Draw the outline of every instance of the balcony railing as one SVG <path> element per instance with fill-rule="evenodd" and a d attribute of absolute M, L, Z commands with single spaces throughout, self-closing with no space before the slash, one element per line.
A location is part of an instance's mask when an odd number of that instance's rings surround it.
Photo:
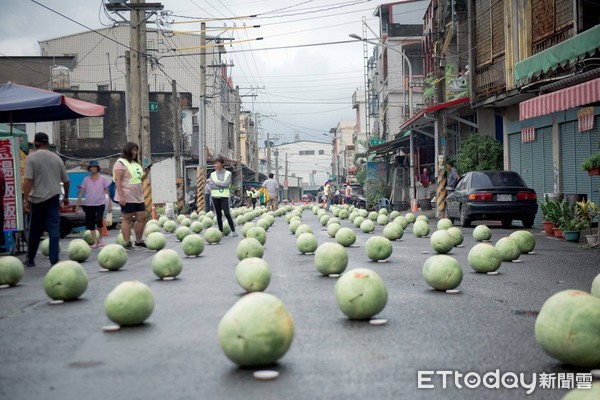
<path fill-rule="evenodd" d="M 494 60 L 492 64 L 487 64 L 476 69 L 474 76 L 475 81 L 474 84 L 474 88 L 476 95 L 476 99 L 479 100 L 487 98 L 493 95 L 502 93 L 506 88 L 505 61 L 505 57 L 502 56 Z"/>

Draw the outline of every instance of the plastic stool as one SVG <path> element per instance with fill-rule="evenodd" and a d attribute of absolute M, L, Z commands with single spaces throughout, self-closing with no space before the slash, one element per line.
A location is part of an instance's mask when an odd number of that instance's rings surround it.
<path fill-rule="evenodd" d="M 15 247 L 14 234 L 15 231 L 11 230 L 7 230 L 9 231 L 3 231 L 4 237 L 4 244 L 0 245 L 0 250 L 1 252 L 10 253 L 14 252 Z"/>

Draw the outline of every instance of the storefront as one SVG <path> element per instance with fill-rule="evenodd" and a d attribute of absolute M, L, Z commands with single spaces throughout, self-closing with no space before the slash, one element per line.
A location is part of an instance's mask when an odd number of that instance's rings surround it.
<path fill-rule="evenodd" d="M 506 124 L 508 139 L 509 157 L 509 169 L 519 172 L 527 184 L 536 191 L 541 202 L 545 193 L 583 194 L 596 203 L 600 205 L 600 178 L 588 175 L 581 167 L 581 163 L 593 153 L 600 151 L 600 106 L 596 105 L 600 100 L 600 77 L 592 80 L 536 97 L 521 103 L 519 107 L 519 121 Z M 541 226 L 541 210 L 535 221 L 536 226 Z"/>

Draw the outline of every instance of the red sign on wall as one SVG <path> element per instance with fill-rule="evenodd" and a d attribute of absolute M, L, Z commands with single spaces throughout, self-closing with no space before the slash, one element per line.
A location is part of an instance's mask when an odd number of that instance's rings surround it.
<path fill-rule="evenodd" d="M 23 222 L 22 218 L 23 212 L 22 207 L 21 174 L 18 138 L 8 137 L 6 138 L 0 138 L 0 165 L 5 177 L 5 189 L 3 206 L 4 208 L 4 230 L 23 230 Z"/>
<path fill-rule="evenodd" d="M 586 108 L 581 108 L 577 110 L 578 124 L 578 128 L 579 132 L 583 132 L 588 131 L 593 129 L 594 121 L 594 107 L 584 107 Z"/>

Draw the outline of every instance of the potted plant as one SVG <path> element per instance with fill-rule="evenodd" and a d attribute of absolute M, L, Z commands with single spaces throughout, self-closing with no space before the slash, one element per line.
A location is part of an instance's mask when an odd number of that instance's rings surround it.
<path fill-rule="evenodd" d="M 554 236 L 554 231 L 553 229 L 558 221 L 560 216 L 559 213 L 559 202 L 549 199 L 548 195 L 545 195 L 545 201 L 539 203 L 540 207 L 542 211 L 543 219 L 543 229 L 547 236 Z"/>
<path fill-rule="evenodd" d="M 581 229 L 583 229 L 586 223 L 578 218 L 578 217 L 574 216 L 570 218 L 564 218 L 560 223 L 559 227 L 562 231 L 565 240 L 571 242 L 579 242 Z"/>
<path fill-rule="evenodd" d="M 582 169 L 587 170 L 588 174 L 591 176 L 600 175 L 600 152 L 597 152 L 590 157 L 584 160 L 581 165 Z"/>
<path fill-rule="evenodd" d="M 570 205 L 566 200 L 562 200 L 561 202 L 557 203 L 557 207 L 554 213 L 550 215 L 551 220 L 555 225 L 554 229 L 554 234 L 556 238 L 563 239 L 563 227 L 576 216 L 575 211 L 574 205 Z"/>
<path fill-rule="evenodd" d="M 600 214 L 600 208 L 595 203 L 590 200 L 585 201 L 577 202 L 576 207 L 576 213 L 579 218 L 583 221 L 585 221 L 587 226 L 590 230 L 590 234 L 585 236 L 589 245 L 593 246 L 597 245 L 600 241 L 600 228 L 598 231 L 598 237 L 593 235 L 592 228 L 591 228 L 593 219 Z"/>

